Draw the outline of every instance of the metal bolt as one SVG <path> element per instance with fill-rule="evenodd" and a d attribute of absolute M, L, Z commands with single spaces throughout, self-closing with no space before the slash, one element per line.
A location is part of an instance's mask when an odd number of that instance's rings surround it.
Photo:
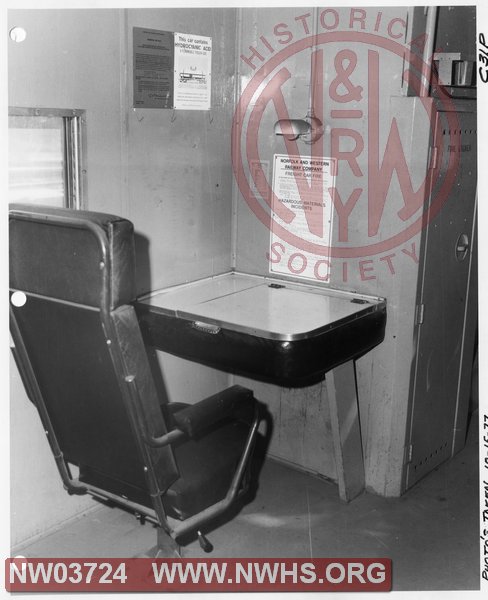
<path fill-rule="evenodd" d="M 111 345 L 111 341 L 112 340 L 108 339 L 107 338 L 106 343 L 109 347 Z"/>

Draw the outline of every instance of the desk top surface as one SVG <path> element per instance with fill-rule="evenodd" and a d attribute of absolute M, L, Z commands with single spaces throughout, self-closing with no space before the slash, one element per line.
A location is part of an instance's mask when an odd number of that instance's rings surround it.
<path fill-rule="evenodd" d="M 139 302 L 153 307 L 157 312 L 176 317 L 261 336 L 268 339 L 295 340 L 310 337 L 384 307 L 384 300 L 376 297 L 342 291 L 318 285 L 298 283 L 282 279 L 230 272 L 224 274 L 156 291 L 141 298 Z"/>

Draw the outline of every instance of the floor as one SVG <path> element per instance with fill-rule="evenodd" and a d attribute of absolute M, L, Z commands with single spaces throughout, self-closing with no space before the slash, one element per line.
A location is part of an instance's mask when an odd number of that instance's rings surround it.
<path fill-rule="evenodd" d="M 185 547 L 184 557 L 371 557 L 385 557 L 393 559 L 393 589 L 405 591 L 427 590 L 479 590 L 478 499 L 478 441 L 477 422 L 473 419 L 466 446 L 457 456 L 437 469 L 399 499 L 387 499 L 365 493 L 349 504 L 341 503 L 335 484 L 291 469 L 272 460 L 266 461 L 260 476 L 260 485 L 254 500 L 243 508 L 236 517 L 207 534 L 214 548 L 213 554 L 204 554 L 196 540 Z M 15 549 L 14 555 L 21 554 L 28 557 L 127 557 L 141 555 L 155 544 L 156 532 L 151 524 L 142 525 L 131 515 L 119 509 L 101 506 L 39 540 Z"/>

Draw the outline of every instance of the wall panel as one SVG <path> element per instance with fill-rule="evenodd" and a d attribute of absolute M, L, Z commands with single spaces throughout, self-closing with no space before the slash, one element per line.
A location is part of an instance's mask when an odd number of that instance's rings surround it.
<path fill-rule="evenodd" d="M 50 10 L 9 10 L 9 26 L 23 26 L 28 35 L 23 43 L 8 42 L 9 92 L 9 105 L 23 107 L 77 108 L 86 110 L 86 132 L 87 206 L 92 209 L 120 214 L 122 210 L 120 199 L 122 195 L 121 161 L 120 102 L 120 31 L 122 11 Z M 17 544 L 28 538 L 39 534 L 93 505 L 93 501 L 85 497 L 69 498 L 64 490 L 37 415 L 26 396 L 15 365 L 12 362 L 10 387 L 11 401 L 11 500 L 12 504 L 11 521 L 12 545 Z"/>
<path fill-rule="evenodd" d="M 323 87 L 323 106 L 316 104 L 316 113 L 322 109 L 325 132 L 319 143 L 322 156 L 333 156 L 334 135 L 341 153 L 354 151 L 357 138 L 365 146 L 356 156 L 356 166 L 343 154 L 339 156 L 336 186 L 344 203 L 357 187 L 361 194 L 347 222 L 348 240 L 340 239 L 338 212 L 334 210 L 333 245 L 339 247 L 371 244 L 368 226 L 369 160 L 373 155 L 369 116 L 378 111 L 378 153 L 382 161 L 394 116 L 398 121 L 404 153 L 410 170 L 414 189 L 419 189 L 426 172 L 429 138 L 429 115 L 416 105 L 414 98 L 402 98 L 402 81 L 403 57 L 394 53 L 373 47 L 344 36 L 351 33 L 375 33 L 390 41 L 394 41 L 389 32 L 398 37 L 398 43 L 405 44 L 406 35 L 407 9 L 400 7 L 365 8 L 330 8 L 324 21 L 318 20 L 318 34 L 325 33 L 324 23 L 330 26 L 334 10 L 337 17 L 337 26 L 329 31 L 341 32 L 335 41 L 317 46 L 323 50 L 323 71 L 319 81 Z M 414 313 L 420 236 L 416 235 L 391 250 L 370 254 L 366 251 L 353 258 L 333 257 L 330 282 L 323 285 L 387 297 L 388 303 L 388 319 L 385 342 L 357 361 L 358 387 L 368 490 L 387 496 L 400 495 L 403 465 L 411 363 L 414 349 L 413 329 L 404 316 Z M 246 87 L 259 68 L 281 51 L 307 35 L 304 23 L 312 30 L 312 8 L 301 7 L 275 11 L 268 9 L 242 9 L 241 52 L 249 59 L 252 46 L 259 51 L 263 60 L 253 59 L 256 70 L 243 60 L 239 61 L 240 93 L 244 95 Z M 237 210 L 236 244 L 237 270 L 259 274 L 268 274 L 269 228 L 255 216 L 236 185 L 235 198 Z M 264 401 L 269 401 L 276 419 L 282 422 L 284 409 L 297 417 L 297 428 L 309 429 L 307 453 L 320 452 L 323 476 L 334 477 L 332 446 L 323 443 L 321 434 L 314 426 L 314 413 L 308 410 L 318 392 L 314 386 L 297 391 L 293 396 L 296 407 L 286 402 L 288 391 L 282 390 L 281 401 L 261 387 Z M 293 54 L 279 65 L 293 75 L 280 87 L 290 118 L 303 118 L 309 109 L 310 89 L 310 50 Z M 258 92 L 251 103 L 253 108 L 261 102 L 267 103 L 258 130 L 252 130 L 245 116 L 241 114 L 241 140 L 257 138 L 260 160 L 269 162 L 269 183 L 272 176 L 273 154 L 288 152 L 283 137 L 273 135 L 273 126 L 278 117 L 271 97 Z M 396 214 L 402 207 L 402 190 L 394 172 L 380 227 L 380 239 L 386 239 L 395 233 L 399 223 Z M 335 58 L 353 52 L 358 62 L 346 80 L 351 89 L 362 88 L 355 101 L 340 102 L 334 98 L 349 93 L 344 84 L 335 87 L 341 66 Z M 293 461 L 296 450 L 273 443 L 271 450 L 284 459 Z M 335 118 L 331 111 L 340 109 L 362 110 L 360 118 Z M 312 155 L 312 146 L 298 140 L 295 146 L 301 155 Z M 285 24 L 292 37 L 276 36 L 276 25 Z M 379 62 L 378 79 L 372 76 L 376 57 Z M 378 95 L 375 103 L 373 85 L 377 85 Z M 356 138 L 346 134 L 345 130 L 356 132 Z M 246 155 L 246 144 L 243 140 L 241 150 Z"/>
<path fill-rule="evenodd" d="M 9 41 L 9 104 L 14 106 L 86 109 L 87 208 L 121 215 L 134 221 L 137 234 L 138 293 L 229 270 L 231 255 L 232 173 L 230 163 L 230 128 L 234 99 L 235 11 L 214 9 L 85 10 L 18 10 L 9 12 L 9 26 L 23 26 L 28 33 L 25 42 L 19 44 Z M 212 111 L 132 110 L 132 30 L 134 26 L 208 35 L 213 38 L 212 89 Z M 37 416 L 28 402 L 14 364 L 11 386 L 13 432 L 12 437 L 12 530 L 14 544 L 44 531 L 93 504 L 89 499 L 69 499 L 63 490 L 53 462 L 40 459 L 36 472 L 38 511 L 28 499 L 28 455 L 44 456 L 48 450 Z M 160 354 L 165 393 L 172 400 L 194 402 L 225 387 L 229 381 L 226 374 Z"/>

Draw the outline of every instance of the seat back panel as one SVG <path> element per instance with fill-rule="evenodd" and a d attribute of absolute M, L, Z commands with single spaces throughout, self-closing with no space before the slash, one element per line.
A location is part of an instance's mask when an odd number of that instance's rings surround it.
<path fill-rule="evenodd" d="M 22 306 L 10 305 L 16 324 L 14 342 L 25 356 L 19 363 L 35 377 L 40 395 L 32 400 L 44 404 L 52 426 L 52 432 L 65 459 L 80 467 L 80 480 L 131 500 L 150 505 L 150 495 L 156 490 L 163 492 L 176 480 L 178 474 L 171 447 L 151 448 L 145 443 L 140 420 L 134 417 L 134 401 L 153 435 L 162 435 L 166 428 L 134 309 L 126 303 L 133 300 L 134 280 L 133 233 L 132 224 L 124 219 L 94 213 L 35 208 L 30 219 L 29 210 L 21 207 L 18 214 L 10 213 L 11 288 L 25 293 L 27 300 Z M 126 376 L 133 375 L 142 393 L 136 400 L 128 393 Z"/>
<path fill-rule="evenodd" d="M 10 216 L 10 287 L 61 299 L 100 308 L 103 293 L 107 294 L 110 308 L 133 301 L 135 293 L 135 258 L 132 222 L 110 215 L 85 211 L 31 207 L 27 205 L 11 205 L 18 210 L 18 217 Z M 105 280 L 104 273 L 109 273 Z"/>
<path fill-rule="evenodd" d="M 101 325 L 99 311 L 57 302 L 28 295 L 25 306 L 15 309 L 15 316 L 22 336 L 59 444 L 66 459 L 78 465 L 85 465 L 107 473 L 118 479 L 126 479 L 139 486 L 145 486 L 142 461 L 134 441 L 127 413 L 121 399 L 121 394 Z"/>

